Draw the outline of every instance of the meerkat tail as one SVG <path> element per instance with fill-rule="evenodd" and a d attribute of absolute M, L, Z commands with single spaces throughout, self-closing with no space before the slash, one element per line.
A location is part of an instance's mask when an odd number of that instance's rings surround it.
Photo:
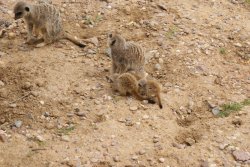
<path fill-rule="evenodd" d="M 67 34 L 69 33 L 64 33 L 64 34 L 63 38 L 69 40 L 70 41 L 76 45 L 83 48 L 83 47 L 87 46 L 86 45 L 82 43 L 78 40 L 73 37 L 74 36 Z"/>
<path fill-rule="evenodd" d="M 157 95 L 158 103 L 158 104 L 161 110 L 163 108 L 161 100 L 160 94 Z"/>

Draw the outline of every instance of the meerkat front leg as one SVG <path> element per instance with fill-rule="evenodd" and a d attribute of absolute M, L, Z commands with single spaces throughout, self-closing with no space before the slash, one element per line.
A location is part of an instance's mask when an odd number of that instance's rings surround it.
<path fill-rule="evenodd" d="M 45 29 L 43 30 L 41 30 L 41 31 L 43 35 L 43 39 L 44 41 L 43 42 L 36 45 L 37 48 L 43 47 L 51 43 L 52 43 L 52 42 L 51 38 L 47 32 L 47 30 Z"/>
<path fill-rule="evenodd" d="M 33 35 L 33 27 L 34 27 L 32 23 L 28 23 L 27 25 L 28 37 L 26 43 L 29 44 L 33 44 L 36 40 Z"/>

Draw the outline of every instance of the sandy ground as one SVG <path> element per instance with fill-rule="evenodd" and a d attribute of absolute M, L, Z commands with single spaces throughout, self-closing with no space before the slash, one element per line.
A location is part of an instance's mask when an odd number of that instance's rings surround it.
<path fill-rule="evenodd" d="M 211 112 L 211 107 L 233 102 L 240 102 L 250 97 L 250 5 L 242 1 L 216 0 L 157 0 L 153 1 L 135 0 L 99 1 L 81 0 L 56 0 L 52 2 L 61 10 L 64 21 L 65 29 L 81 39 L 92 41 L 86 48 L 82 49 L 67 41 L 63 40 L 42 48 L 37 48 L 24 44 L 27 36 L 24 23 L 13 19 L 12 8 L 16 1 L 12 0 L 0 0 L 0 31 L 5 26 L 1 20 L 11 24 L 0 41 L 0 167 L 106 167 L 110 166 L 119 167 L 194 167 L 198 166 L 207 167 L 245 167 L 250 165 L 250 121 L 249 106 L 243 107 L 241 111 L 235 112 L 224 118 L 216 116 Z M 111 60 L 106 54 L 107 44 L 107 33 L 114 30 L 120 32 L 128 40 L 134 41 L 140 44 L 145 48 L 147 61 L 146 68 L 148 73 L 159 81 L 163 86 L 162 98 L 164 107 L 161 111 L 157 105 L 143 103 L 131 97 L 121 97 L 112 92 L 105 76 L 109 75 Z M 235 156 L 237 150 L 242 157 Z"/>

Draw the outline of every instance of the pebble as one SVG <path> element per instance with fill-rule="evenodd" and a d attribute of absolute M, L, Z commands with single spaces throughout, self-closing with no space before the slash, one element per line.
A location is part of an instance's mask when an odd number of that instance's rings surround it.
<path fill-rule="evenodd" d="M 0 86 L 4 86 L 5 85 L 3 81 L 0 80 Z"/>
<path fill-rule="evenodd" d="M 36 138 L 38 141 L 42 142 L 46 141 L 45 140 L 42 136 L 38 135 L 37 134 Z"/>
<path fill-rule="evenodd" d="M 139 108 L 136 106 L 130 106 L 130 110 L 133 111 L 135 111 Z"/>
<path fill-rule="evenodd" d="M 94 38 L 91 38 L 88 40 L 96 46 L 100 45 L 99 44 L 98 38 L 96 37 L 92 37 Z"/>
<path fill-rule="evenodd" d="M 93 163 L 97 163 L 99 160 L 96 158 L 92 158 L 89 160 Z"/>
<path fill-rule="evenodd" d="M 140 150 L 139 153 L 139 155 L 143 155 L 147 152 L 144 150 Z"/>
<path fill-rule="evenodd" d="M 208 161 L 203 161 L 200 166 L 201 167 L 210 167 L 210 165 Z"/>
<path fill-rule="evenodd" d="M 81 112 L 77 112 L 76 115 L 80 117 L 86 117 L 86 114 L 84 112 L 80 111 Z"/>
<path fill-rule="evenodd" d="M 220 109 L 218 107 L 214 107 L 212 110 L 212 112 L 214 115 L 218 115 L 220 113 Z"/>
<path fill-rule="evenodd" d="M 149 115 L 144 115 L 143 118 L 144 120 L 149 119 Z"/>
<path fill-rule="evenodd" d="M 48 123 L 47 125 L 46 123 L 46 128 L 49 129 L 49 130 L 54 128 L 55 127 L 53 123 Z"/>
<path fill-rule="evenodd" d="M 114 156 L 116 157 L 113 157 L 114 162 L 119 162 L 120 160 L 118 156 Z"/>
<path fill-rule="evenodd" d="M 165 161 L 165 159 L 163 158 L 159 158 L 159 162 L 162 163 L 166 162 Z"/>
<path fill-rule="evenodd" d="M 65 135 L 64 134 L 61 138 L 62 141 L 69 142 L 70 140 L 69 136 Z"/>
<path fill-rule="evenodd" d="M 7 142 L 7 137 L 4 131 L 2 130 L 0 130 L 0 141 L 4 143 Z"/>
<path fill-rule="evenodd" d="M 181 144 L 173 143 L 173 147 L 175 147 L 179 149 L 185 149 L 186 145 L 185 144 Z"/>
<path fill-rule="evenodd" d="M 235 43 L 234 46 L 238 47 L 242 47 L 242 44 L 238 43 Z"/>
<path fill-rule="evenodd" d="M 0 51 L 0 57 L 5 56 L 7 54 L 5 53 Z"/>
<path fill-rule="evenodd" d="M 138 156 L 134 155 L 132 158 L 132 160 L 137 160 L 138 158 Z"/>
<path fill-rule="evenodd" d="M 16 108 L 17 106 L 17 104 L 15 103 L 9 104 L 9 107 L 12 108 Z"/>
<path fill-rule="evenodd" d="M 131 10 L 129 6 L 126 6 L 125 8 L 125 12 L 128 16 L 129 15 L 131 14 Z"/>
<path fill-rule="evenodd" d="M 164 62 L 162 58 L 159 58 L 158 62 L 161 64 L 165 63 Z"/>
<path fill-rule="evenodd" d="M 14 127 L 20 128 L 22 125 L 22 121 L 18 120 L 16 121 L 15 121 L 14 125 L 16 126 Z"/>
<path fill-rule="evenodd" d="M 192 146 L 194 143 L 195 145 L 195 140 L 191 138 L 186 138 L 185 142 L 189 145 Z"/>
<path fill-rule="evenodd" d="M 25 82 L 23 86 L 22 87 L 23 89 L 28 90 L 32 87 L 31 83 L 29 82 Z"/>
<path fill-rule="evenodd" d="M 44 105 L 46 103 L 44 101 L 40 101 L 40 104 Z"/>
<path fill-rule="evenodd" d="M 16 35 L 15 33 L 11 32 L 9 33 L 8 34 L 8 38 L 11 39 L 15 39 Z"/>
<path fill-rule="evenodd" d="M 157 63 L 155 66 L 155 70 L 158 71 L 161 69 L 161 65 Z"/>
<path fill-rule="evenodd" d="M 250 153 L 248 152 L 243 151 L 239 150 L 235 150 L 237 151 L 233 151 L 233 153 L 232 153 L 234 158 L 236 159 L 234 160 L 241 161 L 245 161 L 250 160 Z"/>
<path fill-rule="evenodd" d="M 223 150 L 228 146 L 230 145 L 227 143 L 222 143 L 224 144 L 220 144 L 219 147 L 222 151 Z"/>

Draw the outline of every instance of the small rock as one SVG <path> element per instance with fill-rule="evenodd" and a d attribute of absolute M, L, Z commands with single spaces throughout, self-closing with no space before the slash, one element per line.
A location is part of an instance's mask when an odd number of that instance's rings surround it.
<path fill-rule="evenodd" d="M 92 37 L 94 38 L 91 38 L 88 40 L 96 46 L 98 46 L 99 42 L 97 37 Z"/>
<path fill-rule="evenodd" d="M 30 82 L 25 82 L 23 86 L 22 85 L 22 89 L 29 90 L 32 86 Z"/>
<path fill-rule="evenodd" d="M 37 97 L 39 96 L 39 93 L 36 91 L 32 91 L 30 92 L 32 96 Z"/>
<path fill-rule="evenodd" d="M 159 58 L 159 64 L 163 64 L 164 62 L 162 58 Z"/>
<path fill-rule="evenodd" d="M 212 110 L 212 112 L 214 115 L 218 115 L 220 113 L 220 109 L 218 107 L 214 107 Z"/>
<path fill-rule="evenodd" d="M 135 111 L 139 108 L 136 106 L 130 106 L 130 110 L 133 111 Z"/>
<path fill-rule="evenodd" d="M 99 160 L 96 158 L 92 158 L 89 160 L 93 163 L 97 163 Z"/>
<path fill-rule="evenodd" d="M 159 162 L 162 163 L 166 162 L 165 161 L 165 159 L 163 158 L 159 158 Z"/>
<path fill-rule="evenodd" d="M 8 34 L 8 38 L 11 39 L 15 39 L 16 35 L 15 33 L 11 32 L 9 33 Z"/>
<path fill-rule="evenodd" d="M 250 160 L 250 153 L 249 152 L 239 151 L 241 150 L 237 150 L 232 153 L 235 159 L 235 160 L 240 161 L 245 161 Z"/>
<path fill-rule="evenodd" d="M 86 117 L 86 116 L 85 112 L 79 111 L 81 112 L 77 112 L 76 115 L 80 117 Z"/>
<path fill-rule="evenodd" d="M 227 143 L 222 143 L 224 144 L 220 144 L 219 147 L 222 151 L 223 150 L 228 146 L 230 145 Z"/>
<path fill-rule="evenodd" d="M 139 155 L 143 155 L 147 152 L 144 150 L 140 150 L 139 153 Z"/>
<path fill-rule="evenodd" d="M 45 81 L 41 79 L 37 79 L 35 83 L 38 87 L 43 87 L 45 85 Z"/>
<path fill-rule="evenodd" d="M 186 145 L 185 144 L 181 144 L 173 143 L 173 147 L 175 147 L 179 149 L 185 149 Z"/>
<path fill-rule="evenodd" d="M 40 104 L 43 105 L 46 103 L 44 101 L 40 101 Z"/>
<path fill-rule="evenodd" d="M 16 121 L 15 121 L 14 125 L 16 126 L 14 127 L 20 128 L 22 125 L 22 121 L 18 120 Z"/>
<path fill-rule="evenodd" d="M 0 86 L 4 86 L 5 85 L 3 81 L 0 80 Z"/>
<path fill-rule="evenodd" d="M 186 138 L 185 142 L 189 145 L 192 146 L 194 143 L 195 145 L 195 140 L 191 138 Z"/>
<path fill-rule="evenodd" d="M 16 108 L 17 106 L 17 104 L 15 103 L 9 104 L 9 107 L 12 108 Z"/>
<path fill-rule="evenodd" d="M 242 47 L 242 44 L 238 43 L 235 43 L 234 46 L 238 47 Z"/>
<path fill-rule="evenodd" d="M 4 143 L 7 142 L 7 137 L 6 133 L 2 130 L 0 130 L 0 141 Z"/>
<path fill-rule="evenodd" d="M 207 161 L 203 161 L 200 166 L 201 167 L 210 167 L 209 162 Z"/>
<path fill-rule="evenodd" d="M 49 130 L 54 128 L 55 127 L 53 123 L 48 123 L 47 125 L 46 123 L 46 128 L 49 129 Z"/>
<path fill-rule="evenodd" d="M 70 140 L 69 136 L 65 135 L 64 134 L 61 138 L 62 141 L 69 142 Z"/>
<path fill-rule="evenodd" d="M 143 118 L 144 120 L 149 119 L 149 115 L 144 115 Z"/>
<path fill-rule="evenodd" d="M 155 66 L 155 70 L 158 71 L 161 69 L 161 65 L 160 64 L 156 64 Z"/>
<path fill-rule="evenodd" d="M 127 15 L 130 15 L 131 14 L 131 10 L 129 6 L 125 6 L 125 9 L 124 10 Z"/>
<path fill-rule="evenodd" d="M 120 160 L 118 156 L 114 156 L 116 157 L 113 157 L 114 162 L 119 162 Z"/>
<path fill-rule="evenodd" d="M 132 158 L 132 160 L 138 160 L 138 156 L 134 155 Z"/>
<path fill-rule="evenodd" d="M 46 141 L 45 140 L 42 136 L 38 135 L 37 134 L 36 138 L 38 141 L 42 142 Z"/>
<path fill-rule="evenodd" d="M 159 142 L 159 138 L 154 138 L 153 141 L 153 143 L 158 143 Z"/>

